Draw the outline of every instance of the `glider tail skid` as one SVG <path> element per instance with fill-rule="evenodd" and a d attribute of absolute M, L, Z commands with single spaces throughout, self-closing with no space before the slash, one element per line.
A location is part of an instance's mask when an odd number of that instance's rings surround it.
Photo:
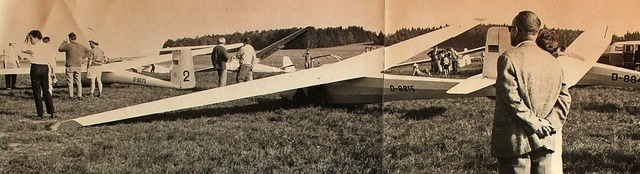
<path fill-rule="evenodd" d="M 495 80 L 497 77 L 497 61 L 499 56 L 504 52 L 509 49 L 513 48 L 511 45 L 510 35 L 509 31 L 507 27 L 492 27 L 488 29 L 487 33 L 485 51 L 485 56 L 483 62 L 483 73 L 468 78 L 457 85 L 453 87 L 446 92 L 449 94 L 462 94 L 462 95 L 471 93 L 495 84 Z"/>

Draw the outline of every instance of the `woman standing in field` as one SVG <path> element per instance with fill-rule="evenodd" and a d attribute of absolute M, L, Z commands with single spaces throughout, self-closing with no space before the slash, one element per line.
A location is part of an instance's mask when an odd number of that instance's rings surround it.
<path fill-rule="evenodd" d="M 52 87 L 49 81 L 50 77 L 50 73 L 53 73 L 53 68 L 55 68 L 55 59 L 51 56 L 46 54 L 49 48 L 40 42 L 42 39 L 42 33 L 38 30 L 31 30 L 25 39 L 26 48 L 22 48 L 22 52 L 31 56 L 31 62 L 30 75 L 33 94 L 35 101 L 38 119 L 43 117 L 42 101 L 44 97 L 47 113 L 53 118 L 55 118 L 52 97 Z"/>

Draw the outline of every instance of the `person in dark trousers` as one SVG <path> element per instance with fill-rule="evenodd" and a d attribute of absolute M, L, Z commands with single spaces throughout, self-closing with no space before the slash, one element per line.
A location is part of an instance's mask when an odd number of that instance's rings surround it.
<path fill-rule="evenodd" d="M 27 36 L 24 43 L 28 45 L 28 48 L 23 48 L 22 52 L 31 56 L 31 63 L 30 74 L 32 91 L 35 101 L 37 114 L 37 118 L 42 118 L 44 114 L 42 106 L 43 98 L 46 106 L 47 113 L 50 114 L 51 118 L 55 118 L 52 94 L 52 87 L 49 82 L 52 71 L 56 64 L 54 57 L 47 54 L 49 48 L 44 43 L 40 42 L 42 38 L 42 33 L 38 30 L 32 30 Z"/>

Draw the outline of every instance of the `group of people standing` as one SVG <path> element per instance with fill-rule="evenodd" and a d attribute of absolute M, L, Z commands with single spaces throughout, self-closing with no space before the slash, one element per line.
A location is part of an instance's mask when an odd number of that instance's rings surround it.
<path fill-rule="evenodd" d="M 442 75 L 447 76 L 451 74 L 458 74 L 460 70 L 459 57 L 456 51 L 451 48 L 445 50 L 441 50 L 434 46 L 434 49 L 427 53 L 431 60 L 431 71 L 427 67 L 424 71 L 420 70 L 417 63 L 413 63 L 413 68 L 412 75 L 416 76 L 431 75 Z"/>
<path fill-rule="evenodd" d="M 42 118 L 44 114 L 42 103 L 45 103 L 47 113 L 50 114 L 51 118 L 55 118 L 52 94 L 52 83 L 55 79 L 55 70 L 57 66 L 54 49 L 48 45 L 50 38 L 44 37 L 39 30 L 32 30 L 27 35 L 25 39 L 25 45 L 21 48 L 21 52 L 28 55 L 31 65 L 30 72 L 31 86 L 36 106 L 37 117 Z M 63 41 L 60 45 L 57 51 L 66 53 L 65 73 L 67 78 L 68 90 L 70 98 L 82 98 L 82 93 L 81 72 L 83 61 L 88 58 L 87 67 L 88 71 L 87 76 L 91 81 L 91 96 L 94 96 L 95 84 L 98 83 L 98 97 L 102 96 L 102 91 L 101 72 L 100 66 L 105 62 L 104 53 L 98 46 L 99 44 L 93 40 L 89 41 L 90 49 L 77 42 L 77 36 L 74 32 L 68 34 L 68 40 Z M 5 50 L 5 61 L 8 55 L 14 56 L 6 53 L 10 51 Z M 74 84 L 77 88 L 74 96 Z M 16 62 L 19 68 L 19 62 Z"/>
<path fill-rule="evenodd" d="M 439 50 L 436 46 L 432 51 L 427 54 L 431 59 L 431 69 L 432 75 L 443 75 L 447 76 L 451 74 L 455 74 L 459 73 L 460 69 L 460 65 L 458 61 L 459 57 L 453 48 L 450 48 L 446 50 Z"/>
<path fill-rule="evenodd" d="M 227 50 L 224 46 L 226 43 L 226 39 L 223 37 L 218 38 L 218 44 L 214 48 L 211 55 L 211 59 L 213 66 L 217 73 L 218 81 L 218 87 L 226 86 L 227 80 L 227 62 L 231 59 L 237 58 L 239 61 L 239 65 L 236 76 L 236 83 L 239 83 L 247 81 L 253 80 L 253 66 L 258 63 L 259 59 L 257 58 L 255 49 L 251 44 L 251 39 L 246 37 L 243 41 L 243 45 L 238 51 L 235 56 L 230 56 Z"/>

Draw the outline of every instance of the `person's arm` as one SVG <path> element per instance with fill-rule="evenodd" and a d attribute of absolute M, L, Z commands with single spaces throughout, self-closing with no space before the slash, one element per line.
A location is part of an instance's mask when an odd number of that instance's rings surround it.
<path fill-rule="evenodd" d="M 227 49 L 225 48 L 223 48 L 223 53 L 224 53 L 222 58 L 223 62 L 228 62 L 231 57 L 229 54 Z"/>
<path fill-rule="evenodd" d="M 30 46 L 28 45 L 22 45 L 20 48 L 22 53 L 31 55 L 34 53 L 32 52 L 34 51 L 30 50 Z"/>
<path fill-rule="evenodd" d="M 57 64 L 55 56 L 51 55 L 50 55 L 48 59 L 49 63 L 48 63 L 50 68 L 53 75 L 54 77 L 55 75 L 55 69 L 57 66 Z"/>
<path fill-rule="evenodd" d="M 256 64 L 258 63 L 258 59 L 255 51 L 255 49 L 252 53 L 251 65 L 252 67 Z"/>
<path fill-rule="evenodd" d="M 515 68 L 512 62 L 507 55 L 504 54 L 499 57 L 497 67 L 498 71 L 498 75 L 496 81 L 496 100 L 501 100 L 504 102 L 509 104 L 509 108 L 513 114 L 509 114 L 514 116 L 513 119 L 520 123 L 521 127 L 529 134 L 537 133 L 540 130 L 545 126 L 550 126 L 550 123 L 546 120 L 541 119 L 537 117 L 533 111 L 525 105 L 523 101 L 518 92 L 517 75 Z M 541 138 L 545 136 L 539 137 Z"/>
<path fill-rule="evenodd" d="M 58 49 L 59 52 L 63 52 L 68 51 L 68 43 L 65 41 L 61 43 Z"/>
<path fill-rule="evenodd" d="M 241 47 L 236 54 L 235 58 L 237 58 L 240 66 L 241 65 L 244 63 L 244 57 L 243 57 L 245 53 L 244 49 L 242 48 L 244 47 Z"/>
<path fill-rule="evenodd" d="M 585 58 L 579 55 L 574 53 L 564 52 L 557 52 L 553 54 L 556 58 L 563 56 L 565 56 L 575 58 L 583 61 L 586 60 Z"/>
<path fill-rule="evenodd" d="M 1 57 L 3 58 L 3 66 L 6 70 L 7 66 L 7 58 L 8 56 L 6 54 L 6 50 L 3 50 L 3 54 L 1 55 L 0 56 Z"/>
<path fill-rule="evenodd" d="M 569 113 L 570 108 L 572 99 L 567 86 L 565 83 L 562 83 L 562 88 L 560 92 L 557 100 L 554 106 L 554 107 L 550 113 L 546 118 L 548 120 L 554 125 L 557 125 L 561 127 L 563 126 Z"/>
<path fill-rule="evenodd" d="M 94 60 L 96 60 L 96 55 L 97 54 L 93 53 L 89 56 L 88 57 L 87 64 L 87 68 L 90 68 L 91 67 Z"/>
<path fill-rule="evenodd" d="M 83 46 L 82 46 L 84 54 L 83 59 L 84 59 L 90 58 L 88 59 L 92 58 L 90 57 L 94 55 L 93 51 L 92 51 L 89 49 Z"/>

